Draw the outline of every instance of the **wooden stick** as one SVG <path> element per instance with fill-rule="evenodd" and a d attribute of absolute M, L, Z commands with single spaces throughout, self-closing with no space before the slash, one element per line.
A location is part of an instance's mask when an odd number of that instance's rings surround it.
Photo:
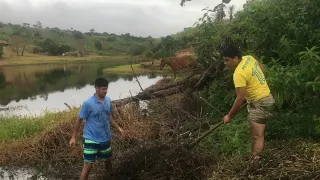
<path fill-rule="evenodd" d="M 199 137 L 192 142 L 188 144 L 187 145 L 188 148 L 192 148 L 197 144 L 208 135 L 213 132 L 213 131 L 225 123 L 222 121 L 220 122 L 214 126 L 204 133 Z"/>
<path fill-rule="evenodd" d="M 132 64 L 132 59 L 131 62 L 130 66 L 132 70 L 134 76 L 142 92 L 144 92 L 144 90 L 141 85 L 134 70 Z"/>
<path fill-rule="evenodd" d="M 71 106 L 66 103 L 63 103 L 70 109 L 68 110 L 72 110 Z"/>

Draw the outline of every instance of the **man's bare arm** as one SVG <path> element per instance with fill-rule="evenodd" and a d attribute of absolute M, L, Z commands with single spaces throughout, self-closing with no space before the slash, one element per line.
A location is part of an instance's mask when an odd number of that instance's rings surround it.
<path fill-rule="evenodd" d="M 74 138 L 75 139 L 80 127 L 82 120 L 78 115 L 77 118 L 75 120 L 72 134 L 72 138 Z"/>
<path fill-rule="evenodd" d="M 237 94 L 236 100 L 235 100 L 232 108 L 229 112 L 228 114 L 231 118 L 233 116 L 238 112 L 239 112 L 240 109 L 243 104 L 243 103 L 245 99 L 246 87 L 239 87 L 241 88 L 236 88 L 236 96 Z"/>
<path fill-rule="evenodd" d="M 112 126 L 118 130 L 118 131 L 122 131 L 122 129 L 114 120 L 111 114 L 110 114 L 109 118 Z"/>

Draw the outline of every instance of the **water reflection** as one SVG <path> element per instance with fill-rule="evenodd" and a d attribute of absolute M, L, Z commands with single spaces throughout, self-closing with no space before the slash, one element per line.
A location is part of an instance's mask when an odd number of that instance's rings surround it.
<path fill-rule="evenodd" d="M 129 95 L 129 90 L 134 94 L 138 93 L 140 88 L 132 75 L 108 74 L 103 74 L 102 69 L 115 66 L 115 64 L 107 63 L 90 63 L 68 64 L 61 64 L 33 66 L 4 67 L 0 68 L 0 104 L 4 107 L 10 107 L 23 106 L 28 108 L 23 110 L 24 109 L 19 108 L 7 111 L 1 111 L 0 114 L 13 115 L 39 115 L 46 109 L 51 111 L 62 110 L 68 108 L 62 103 L 67 103 L 70 105 L 79 106 L 82 101 L 94 93 L 93 83 L 97 76 L 103 76 L 107 78 L 110 83 L 108 95 L 113 99 L 121 98 Z M 155 74 L 149 74 L 138 77 L 141 84 L 145 88 L 153 84 L 162 77 Z"/>
<path fill-rule="evenodd" d="M 17 169 L 13 170 L 9 169 L 4 169 L 0 167 L 0 180 L 24 180 L 28 179 L 37 180 L 45 180 L 49 179 L 47 178 L 41 174 L 38 174 L 35 170 L 29 169 Z"/>

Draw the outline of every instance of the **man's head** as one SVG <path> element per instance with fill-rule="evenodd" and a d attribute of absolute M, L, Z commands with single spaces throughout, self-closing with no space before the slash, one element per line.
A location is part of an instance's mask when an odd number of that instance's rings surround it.
<path fill-rule="evenodd" d="M 109 82 L 104 78 L 103 77 L 99 77 L 95 80 L 95 84 L 96 94 L 97 95 L 102 98 L 104 98 L 106 96 Z"/>
<path fill-rule="evenodd" d="M 242 56 L 241 52 L 239 48 L 235 46 L 228 46 L 222 51 L 222 55 L 224 60 L 224 64 L 229 67 L 232 68 L 236 68 L 239 63 L 240 63 Z"/>

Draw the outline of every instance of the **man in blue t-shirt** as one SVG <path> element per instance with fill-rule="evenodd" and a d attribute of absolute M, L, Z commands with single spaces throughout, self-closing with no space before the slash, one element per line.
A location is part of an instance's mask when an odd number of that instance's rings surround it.
<path fill-rule="evenodd" d="M 95 80 L 95 94 L 83 102 L 78 116 L 75 122 L 71 140 L 70 139 L 69 145 L 72 146 L 76 143 L 76 137 L 81 123 L 85 118 L 86 122 L 84 127 L 83 140 L 83 152 L 84 166 L 82 170 L 80 180 L 87 180 L 88 176 L 93 164 L 96 160 L 96 159 L 105 161 L 105 167 L 108 175 L 110 175 L 112 170 L 111 158 L 111 149 L 110 142 L 111 138 L 110 123 L 117 129 L 122 136 L 124 135 L 124 131 L 122 129 L 114 120 L 111 115 L 112 109 L 112 103 L 109 97 L 106 96 L 108 87 L 108 82 L 105 78 L 99 77 Z"/>

